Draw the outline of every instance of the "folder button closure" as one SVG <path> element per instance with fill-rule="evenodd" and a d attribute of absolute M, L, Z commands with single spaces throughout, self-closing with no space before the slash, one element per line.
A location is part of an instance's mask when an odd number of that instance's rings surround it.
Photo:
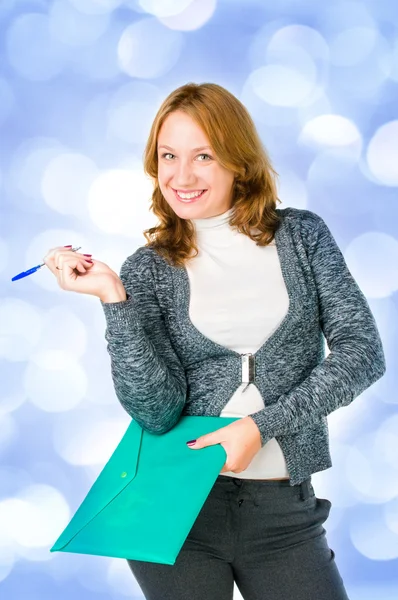
<path fill-rule="evenodd" d="M 122 472 L 121 475 L 122 478 L 125 478 L 127 476 L 127 472 Z"/>

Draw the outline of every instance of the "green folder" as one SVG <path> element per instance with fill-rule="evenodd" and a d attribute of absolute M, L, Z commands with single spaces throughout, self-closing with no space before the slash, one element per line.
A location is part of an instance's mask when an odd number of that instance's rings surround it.
<path fill-rule="evenodd" d="M 229 417 L 182 416 L 176 425 L 166 433 L 159 435 L 149 433 L 132 420 L 120 442 L 69 523 L 50 551 L 58 551 L 106 556 L 173 565 L 187 537 L 227 458 L 225 450 L 220 443 L 197 450 L 189 449 L 186 442 L 226 426 L 238 419 Z"/>

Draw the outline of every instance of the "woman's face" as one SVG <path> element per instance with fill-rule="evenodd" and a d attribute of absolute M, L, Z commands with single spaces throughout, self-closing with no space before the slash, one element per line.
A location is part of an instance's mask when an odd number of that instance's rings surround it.
<path fill-rule="evenodd" d="M 177 215 L 183 219 L 200 219 L 219 215 L 231 208 L 234 174 L 222 167 L 216 159 L 208 139 L 202 129 L 188 115 L 181 111 L 175 111 L 166 118 L 159 132 L 157 144 L 158 158 L 158 178 L 160 190 L 168 203 Z M 197 198 L 189 199 L 180 198 L 176 192 L 202 192 L 206 190 Z"/>

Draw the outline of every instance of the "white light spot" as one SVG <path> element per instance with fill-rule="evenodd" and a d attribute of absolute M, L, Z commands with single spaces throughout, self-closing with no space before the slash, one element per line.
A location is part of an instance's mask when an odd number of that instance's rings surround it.
<path fill-rule="evenodd" d="M 3 460 L 0 469 L 0 499 L 3 500 L 16 494 L 24 488 L 32 483 L 32 473 L 25 470 L 20 467 L 5 464 Z M 0 536 L 0 547 L 1 545 L 1 534 Z"/>
<path fill-rule="evenodd" d="M 120 71 L 118 61 L 117 49 L 120 37 L 121 25 L 120 21 L 113 20 L 105 33 L 99 39 L 87 46 L 80 47 L 78 52 L 75 53 L 73 64 L 74 72 L 83 74 L 87 80 L 105 81 L 109 81 L 120 76 Z"/>
<path fill-rule="evenodd" d="M 367 58 L 374 48 L 379 34 L 377 30 L 371 28 L 359 27 L 351 27 L 340 32 L 331 40 L 330 45 L 331 56 L 330 57 L 331 63 L 337 66 L 353 66 L 363 61 Z"/>
<path fill-rule="evenodd" d="M 5 297 L 0 300 L 0 356 L 10 361 L 23 361 L 27 360 L 39 342 L 42 331 L 42 318 L 40 313 L 36 308 L 24 301 L 13 297 Z"/>
<path fill-rule="evenodd" d="M 362 137 L 360 132 L 354 123 L 350 120 L 339 115 L 328 114 L 319 116 L 307 122 L 303 128 L 299 138 L 299 142 L 315 147 L 319 146 L 340 147 L 351 147 L 352 154 L 359 158 L 362 147 Z"/>
<path fill-rule="evenodd" d="M 43 196 L 48 205 L 55 210 L 63 214 L 74 215 L 83 219 L 88 216 L 87 205 L 87 199 L 89 190 L 92 184 L 99 172 L 94 162 L 86 156 L 78 154 L 69 153 L 59 155 L 50 160 L 43 175 L 42 186 L 42 190 Z"/>
<path fill-rule="evenodd" d="M 309 57 L 306 71 L 303 73 L 282 65 L 268 65 L 253 71 L 249 77 L 250 82 L 256 94 L 263 100 L 271 105 L 282 106 L 295 106 L 304 100 L 312 91 L 314 87 L 316 79 L 316 72 L 315 65 L 311 64 L 311 60 Z"/>
<path fill-rule="evenodd" d="M 368 298 L 381 298 L 389 296 L 398 290 L 398 241 L 392 236 L 382 232 L 375 231 L 371 231 L 360 235 L 353 239 L 345 250 L 345 255 L 346 261 L 353 275 L 361 289 Z"/>
<path fill-rule="evenodd" d="M 279 172 L 280 177 L 279 192 L 279 196 L 283 203 L 281 207 L 289 206 L 304 210 L 307 206 L 307 194 L 305 182 L 301 179 L 292 171 L 283 169 L 285 170 Z"/>
<path fill-rule="evenodd" d="M 160 22 L 170 29 L 181 31 L 192 31 L 197 30 L 209 22 L 215 12 L 217 5 L 217 0 L 192 0 L 186 7 L 177 14 L 170 16 L 158 17 Z M 160 6 L 161 0 L 157 0 Z"/>
<path fill-rule="evenodd" d="M 74 47 L 84 46 L 92 44 L 101 37 L 108 27 L 109 21 L 108 13 L 93 15 L 87 15 L 83 14 L 70 4 L 66 3 L 62 0 L 55 0 L 51 6 L 49 12 L 49 27 L 52 37 L 67 45 Z"/>
<path fill-rule="evenodd" d="M 3 547 L 0 540 L 0 582 L 5 580 L 12 571 L 16 560 L 14 552 L 8 547 Z M 1 504 L 0 509 L 1 511 Z M 0 518 L 1 521 L 1 515 Z"/>
<path fill-rule="evenodd" d="M 12 156 L 9 175 L 11 183 L 15 189 L 20 191 L 29 198 L 33 198 L 38 201 L 43 209 L 43 202 L 41 190 L 41 181 L 46 167 L 50 160 L 65 151 L 64 147 L 57 139 L 37 137 L 38 138 L 28 138 L 20 144 Z M 24 211 L 29 210 L 31 203 L 27 201 L 24 206 Z"/>
<path fill-rule="evenodd" d="M 339 146 L 327 147 L 316 155 L 308 170 L 307 181 L 307 188 L 309 196 L 309 200 L 325 206 L 325 210 L 330 211 L 344 217 L 351 215 L 358 219 L 360 215 L 366 214 L 374 208 L 373 190 L 368 181 L 361 174 L 357 155 L 350 150 L 351 147 Z"/>
<path fill-rule="evenodd" d="M 370 141 L 367 151 L 367 160 L 369 168 L 372 173 L 380 183 L 389 186 L 398 186 L 398 120 L 394 120 L 382 125 L 376 132 Z"/>
<path fill-rule="evenodd" d="M 48 350 L 32 355 L 31 360 L 26 369 L 23 384 L 29 400 L 40 409 L 49 412 L 60 412 L 70 410 L 79 404 L 86 394 L 88 386 L 87 377 L 84 370 L 76 360 L 74 356 L 69 353 L 58 350 Z"/>
<path fill-rule="evenodd" d="M 358 494 L 354 487 L 352 486 L 346 466 L 347 455 L 352 451 L 352 446 L 339 440 L 333 434 L 331 437 L 331 451 L 333 458 L 333 467 L 327 475 L 323 473 L 316 474 L 318 479 L 321 481 L 320 485 L 319 494 L 323 497 L 329 498 L 333 505 L 333 509 L 337 511 L 339 514 L 344 513 L 346 508 L 355 506 L 359 503 L 360 499 Z M 333 427 L 330 432 L 333 433 Z M 328 418 L 329 421 L 331 415 Z"/>
<path fill-rule="evenodd" d="M 390 78 L 398 82 L 398 40 L 397 38 L 393 45 L 392 58 L 392 68 L 390 74 Z"/>
<path fill-rule="evenodd" d="M 130 82 L 120 87 L 114 94 L 110 101 L 108 111 L 108 135 L 112 135 L 131 144 L 145 144 L 147 140 L 154 115 L 160 103 L 159 93 L 156 87 L 149 83 L 135 82 Z"/>
<path fill-rule="evenodd" d="M 54 428 L 53 437 L 54 447 L 59 456 L 69 464 L 80 466 L 97 465 L 103 465 L 107 462 L 119 443 L 128 426 L 128 419 L 113 419 L 106 417 L 101 408 L 97 407 L 93 410 L 75 411 L 62 419 L 58 420 Z"/>
<path fill-rule="evenodd" d="M 371 560 L 392 560 L 398 558 L 398 535 L 393 532 L 387 527 L 383 514 L 383 509 L 380 507 L 357 507 L 356 511 L 352 515 L 349 527 L 351 540 L 355 548 L 364 556 Z"/>
<path fill-rule="evenodd" d="M 24 392 L 18 389 L 19 390 L 12 394 L 5 396 L 0 397 L 0 419 L 2 416 L 17 410 L 26 400 L 26 396 Z"/>
<path fill-rule="evenodd" d="M 396 456 L 398 445 L 398 415 L 395 414 L 385 420 L 375 432 L 375 441 L 374 441 L 377 451 L 386 463 L 390 465 L 392 469 L 398 470 L 398 465 Z M 397 477 L 397 474 L 393 475 Z"/>
<path fill-rule="evenodd" d="M 172 16 L 176 15 L 184 10 L 191 4 L 193 0 L 139 0 L 139 4 L 146 12 L 151 14 L 157 17 L 165 17 Z"/>
<path fill-rule="evenodd" d="M 4 239 L 0 238 L 0 272 L 4 271 L 8 266 L 9 258 L 9 251 L 7 242 Z"/>
<path fill-rule="evenodd" d="M 75 359 L 81 358 L 87 350 L 87 330 L 86 326 L 68 306 L 56 306 L 47 310 L 43 319 L 43 327 L 42 336 L 36 351 L 48 351 L 59 350 L 64 351 L 73 355 Z"/>
<path fill-rule="evenodd" d="M 18 493 L 16 497 L 7 499 L 0 503 L 0 529 L 8 539 L 12 539 L 16 543 L 23 547 L 30 548 L 44 548 L 48 551 L 48 546 L 52 545 L 70 519 L 70 513 L 68 505 L 62 494 L 56 489 L 48 485 L 42 484 L 36 484 L 30 486 Z"/>
<path fill-rule="evenodd" d="M 150 199 L 153 191 L 153 184 L 146 176 L 136 171 L 126 171 L 119 168 L 102 173 L 92 185 L 89 195 L 89 210 L 93 221 L 99 228 L 108 233 L 124 235 L 131 237 L 143 237 L 142 231 L 152 226 L 151 222 L 156 220 L 149 210 Z"/>
<path fill-rule="evenodd" d="M 305 25 L 297 24 L 292 24 L 279 29 L 274 33 L 270 39 L 266 49 L 266 56 L 267 62 L 276 62 L 282 64 L 293 66 L 301 63 L 305 64 L 309 55 L 315 63 L 322 64 L 329 61 L 329 47 L 324 38 L 317 30 Z"/>
<path fill-rule="evenodd" d="M 17 421 L 12 415 L 8 414 L 3 414 L 0 418 L 0 455 L 12 445 L 16 441 L 18 436 L 18 432 Z"/>
<path fill-rule="evenodd" d="M 125 29 L 120 39 L 118 47 L 119 64 L 121 69 L 132 77 L 151 79 L 166 75 L 175 65 L 180 57 L 183 43 L 182 33 L 171 31 L 154 18 L 145 18 L 130 25 Z M 157 44 L 152 44 L 155 39 Z"/>
<path fill-rule="evenodd" d="M 356 440 L 355 444 L 347 454 L 346 467 L 347 476 L 361 501 L 370 504 L 381 504 L 386 502 L 398 495 L 398 480 L 397 473 L 392 472 L 392 467 L 386 459 L 384 450 L 375 439 L 374 433 L 368 433 L 363 435 Z"/>
<path fill-rule="evenodd" d="M 389 502 L 384 505 L 384 513 L 385 521 L 390 530 L 398 536 L 398 498 L 394 498 Z M 395 446 L 394 453 L 395 455 L 397 446 Z"/>
<path fill-rule="evenodd" d="M 107 571 L 107 582 L 111 589 L 115 590 L 115 593 L 121 594 L 129 598 L 136 597 L 141 597 L 142 592 L 136 579 L 131 577 L 131 572 L 126 561 L 121 561 L 118 559 L 111 559 Z M 235 594 L 233 599 L 237 600 Z"/>
<path fill-rule="evenodd" d="M 89 15 L 103 14 L 108 13 L 113 11 L 125 2 L 125 0 L 67 0 L 80 11 Z"/>

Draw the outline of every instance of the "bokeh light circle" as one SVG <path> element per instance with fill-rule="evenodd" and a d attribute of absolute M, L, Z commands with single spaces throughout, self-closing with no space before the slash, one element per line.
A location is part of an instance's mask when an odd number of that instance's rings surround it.
<path fill-rule="evenodd" d="M 145 18 L 130 25 L 125 29 L 121 36 L 118 47 L 119 65 L 122 71 L 133 77 L 148 79 L 163 76 L 170 71 L 177 62 L 181 54 L 183 43 L 182 33 L 174 32 L 164 26 L 154 18 Z M 152 44 L 155 38 L 157 44 Z"/>
<path fill-rule="evenodd" d="M 398 119 L 384 124 L 376 131 L 369 143 L 367 151 L 367 163 L 372 173 L 381 184 L 392 186 L 398 186 Z"/>
<path fill-rule="evenodd" d="M 59 74 L 64 69 L 68 59 L 68 51 L 66 46 L 52 37 L 49 28 L 49 16 L 39 13 L 26 13 L 16 17 L 6 33 L 6 50 L 9 63 L 20 75 L 31 81 L 47 81 Z M 25 49 L 29 47 L 29 53 Z"/>
<path fill-rule="evenodd" d="M 124 235 L 131 237 L 136 233 L 150 226 L 151 217 L 149 213 L 149 203 L 153 189 L 153 183 L 140 172 L 129 170 L 116 169 L 101 173 L 91 187 L 89 194 L 89 209 L 92 220 L 100 229 L 108 233 Z M 145 208 L 145 198 L 147 198 L 148 204 Z"/>
<path fill-rule="evenodd" d="M 78 405 L 86 394 L 88 387 L 87 376 L 83 368 L 72 354 L 61 350 L 47 350 L 32 354 L 25 371 L 23 385 L 29 400 L 38 408 L 47 412 L 61 412 L 70 410 Z"/>
<path fill-rule="evenodd" d="M 0 299 L 0 356 L 9 361 L 24 361 L 28 359 L 37 346 L 42 332 L 43 323 L 41 311 L 36 308 L 27 302 L 15 297 L 4 297 Z"/>

